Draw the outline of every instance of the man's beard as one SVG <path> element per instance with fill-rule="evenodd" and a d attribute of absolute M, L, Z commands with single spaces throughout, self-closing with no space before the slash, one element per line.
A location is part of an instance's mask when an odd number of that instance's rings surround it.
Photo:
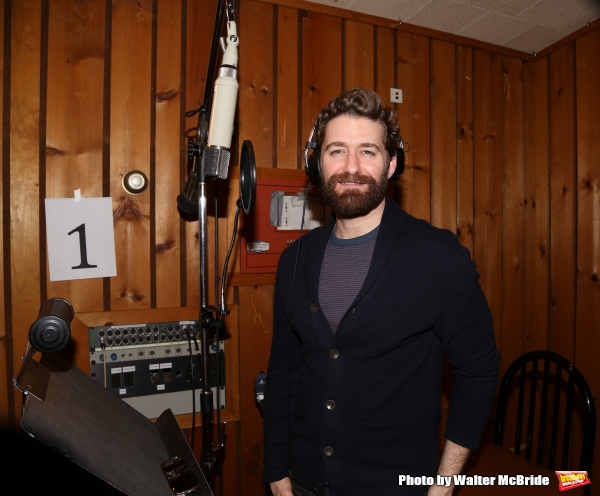
<path fill-rule="evenodd" d="M 385 197 L 388 184 L 387 172 L 387 166 L 378 181 L 369 175 L 344 173 L 334 174 L 326 182 L 321 171 L 322 194 L 325 201 L 332 206 L 337 217 L 349 219 L 363 216 L 369 213 L 382 202 Z M 369 185 L 365 192 L 356 189 L 351 189 L 339 193 L 335 190 L 336 185 L 341 182 L 351 182 Z"/>

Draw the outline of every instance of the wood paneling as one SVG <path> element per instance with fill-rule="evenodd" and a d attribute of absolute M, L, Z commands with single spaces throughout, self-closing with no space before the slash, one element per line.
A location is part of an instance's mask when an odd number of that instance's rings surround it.
<path fill-rule="evenodd" d="M 403 104 L 398 106 L 398 117 L 403 130 L 402 135 L 403 139 L 410 144 L 410 151 L 406 154 L 405 171 L 399 180 L 400 196 L 400 205 L 409 213 L 419 218 L 430 221 L 430 196 L 431 192 L 430 171 L 430 66 L 429 39 L 425 37 L 398 32 L 396 36 L 396 55 L 397 59 L 396 74 L 396 86 L 403 90 Z"/>
<path fill-rule="evenodd" d="M 457 235 L 462 245 L 469 249 L 473 256 L 474 206 L 474 192 L 473 181 L 474 177 L 473 136 L 474 132 L 473 121 L 473 52 L 471 48 L 456 46 L 456 86 L 457 90 L 456 103 L 456 119 L 457 141 L 456 147 L 457 187 L 456 193 L 457 199 Z"/>
<path fill-rule="evenodd" d="M 600 375 L 598 371 L 597 351 L 600 346 L 600 158 L 598 154 L 598 140 L 600 136 L 600 96 L 597 90 L 597 85 L 600 78 L 600 65 L 598 61 L 598 48 L 600 44 L 600 29 L 576 41 L 576 70 L 577 184 L 577 254 L 576 301 L 575 363 L 586 379 L 596 398 L 600 389 Z M 596 475 L 600 473 L 600 456 L 595 456 L 593 470 Z M 600 434 L 597 430 L 595 446 L 599 446 Z"/>
<path fill-rule="evenodd" d="M 504 57 L 503 62 L 504 150 L 505 164 L 504 168 L 503 219 L 503 297 L 502 366 L 506 367 L 524 352 L 525 330 L 525 234 L 526 229 L 525 204 L 525 168 L 524 143 L 522 139 L 512 139 L 515 137 L 524 136 L 523 61 Z"/>
<path fill-rule="evenodd" d="M 573 52 L 573 45 L 568 45 L 549 56 L 550 104 L 550 141 L 552 145 L 550 157 L 551 233 L 551 254 L 550 295 L 551 301 L 549 349 L 573 360 L 574 356 L 576 251 L 574 241 L 576 237 L 575 184 L 575 136 Z"/>
<path fill-rule="evenodd" d="M 274 89 L 273 78 L 273 47 L 274 9 L 272 5 L 253 2 L 248 2 L 241 5 L 240 34 L 240 79 L 239 112 L 240 131 L 238 135 L 241 140 L 248 139 L 252 141 L 258 167 L 270 167 L 274 166 L 273 100 Z"/>
<path fill-rule="evenodd" d="M 431 44 L 431 221 L 433 225 L 456 232 L 457 224 L 457 136 L 456 130 L 457 108 L 457 96 L 455 46 L 450 43 L 433 40 Z"/>
<path fill-rule="evenodd" d="M 379 93 L 385 103 L 388 99 L 387 95 L 390 89 L 396 87 L 395 78 L 395 67 L 396 63 L 395 56 L 395 37 L 394 30 L 378 27 L 375 34 L 376 38 L 375 71 L 375 91 Z M 393 104 L 395 112 L 398 112 L 398 104 Z"/>
<path fill-rule="evenodd" d="M 241 486 L 244 490 L 243 494 L 263 494 L 262 474 L 263 470 L 263 427 L 262 416 L 256 403 L 254 392 L 254 381 L 259 372 L 267 372 L 268 361 L 272 336 L 273 286 L 262 286 L 258 287 L 239 287 L 240 321 L 246 323 L 240 330 L 240 347 L 243 351 L 240 361 L 240 396 L 242 416 L 249 420 L 241 425 L 241 434 L 239 447 L 241 479 Z"/>
<path fill-rule="evenodd" d="M 474 96 L 474 237 L 473 257 L 478 267 L 481 285 L 488 299 L 494 321 L 497 344 L 501 350 L 502 341 L 502 245 L 503 223 L 502 214 L 503 200 L 502 196 L 504 159 L 503 154 L 504 148 L 502 99 L 502 60 L 500 56 L 476 50 L 474 54 L 473 76 Z"/>
<path fill-rule="evenodd" d="M 299 127 L 299 95 L 300 91 L 299 66 L 299 12 L 295 9 L 284 7 L 277 7 L 277 40 L 275 48 L 277 55 L 275 75 L 276 81 L 276 124 L 275 128 L 276 156 L 275 167 L 294 169 L 303 167 L 299 151 L 301 147 L 307 139 L 309 130 Z"/>
<path fill-rule="evenodd" d="M 374 46 L 374 26 L 368 24 L 351 21 L 344 21 L 344 89 L 349 90 L 358 87 L 374 90 L 375 86 L 374 81 L 374 65 L 375 61 Z"/>
<path fill-rule="evenodd" d="M 177 307 L 181 301 L 181 278 L 180 223 L 175 200 L 180 191 L 180 149 L 176 145 L 182 141 L 182 135 L 184 130 L 180 129 L 181 67 L 181 45 L 182 41 L 181 24 L 182 6 L 180 1 L 157 2 L 157 16 L 155 82 L 155 164 L 150 183 L 154 190 L 154 246 L 150 246 L 154 253 L 156 278 L 154 292 L 157 307 Z"/>
<path fill-rule="evenodd" d="M 525 315 L 526 342 L 524 352 L 548 348 L 549 292 L 549 228 L 550 224 L 549 209 L 549 137 L 548 120 L 549 116 L 548 83 L 548 59 L 545 58 L 534 64 L 529 63 L 525 65 L 525 143 L 527 228 L 525 233 L 526 253 L 526 276 L 525 305 L 528 310 Z"/>
<path fill-rule="evenodd" d="M 112 13 L 111 70 L 110 164 L 111 186 L 115 223 L 115 243 L 117 254 L 117 276 L 111 279 L 111 309 L 151 308 L 150 269 L 150 195 L 129 196 L 122 188 L 122 176 L 129 170 L 139 170 L 150 178 L 150 108 L 154 103 L 151 98 L 152 14 L 152 0 L 144 0 L 133 3 L 114 1 Z"/>
<path fill-rule="evenodd" d="M 302 32 L 301 89 L 301 128 L 304 133 L 309 133 L 320 109 L 341 92 L 342 88 L 342 23 L 340 19 L 310 12 L 302 11 Z"/>
<path fill-rule="evenodd" d="M 13 296 L 11 312 L 12 354 L 15 367 L 19 366 L 28 338 L 28 330 L 38 314 L 41 302 L 40 291 L 41 282 L 40 265 L 40 234 L 39 230 L 40 202 L 40 81 L 41 53 L 40 38 L 42 27 L 42 2 L 27 1 L 11 3 L 11 77 L 10 114 L 10 163 L 3 166 L 10 166 L 10 240 L 5 240 L 5 244 L 10 241 L 11 265 L 11 292 Z M 18 419 L 20 405 L 15 405 L 15 411 Z M 8 372 L 12 377 L 13 371 Z"/>
<path fill-rule="evenodd" d="M 80 189 L 82 198 L 102 197 L 102 150 L 105 6 L 100 3 L 86 5 L 66 0 L 49 3 L 47 103 L 45 156 L 46 174 L 45 186 L 47 198 L 68 198 L 74 196 L 74 190 Z M 61 297 L 66 299 L 76 308 L 85 311 L 99 311 L 103 309 L 102 279 L 87 279 L 51 282 L 47 273 L 47 297 Z"/>
<path fill-rule="evenodd" d="M 5 224 L 6 204 L 4 172 L 5 170 L 3 159 L 5 154 L 0 155 L 1 174 L 0 172 L 0 190 L 3 194 L 3 198 L 0 202 L 0 427 L 8 425 L 9 421 L 9 413 L 6 407 L 9 403 L 9 389 L 10 387 L 8 371 L 8 366 L 1 366 L 7 363 L 7 351 L 6 312 L 11 310 L 7 307 L 5 297 L 5 267 L 5 245 L 10 240 L 5 238 Z M 4 0 L 0 4 L 0 54 L 4 55 L 4 37 L 5 9 Z M 0 62 L 0 95 L 4 95 L 4 86 L 5 64 L 4 56 L 2 56 Z M 4 99 L 1 100 L 0 105 L 3 116 L 5 110 Z M 4 128 L 0 136 L 4 137 Z"/>
<path fill-rule="evenodd" d="M 599 316 L 600 164 L 597 157 L 599 99 L 595 86 L 598 80 L 600 32 L 597 28 L 541 58 L 526 60 L 526 55 L 407 27 L 362 14 L 350 15 L 327 6 L 290 0 L 270 1 L 241 0 L 237 16 L 240 39 L 240 89 L 229 180 L 209 183 L 208 301 L 212 304 L 231 230 L 238 191 L 236 169 L 242 141 L 252 139 L 260 170 L 283 175 L 301 174 L 300 153 L 319 110 L 346 87 L 374 87 L 387 103 L 391 86 L 403 89 L 404 103 L 396 105 L 404 141 L 410 143 L 405 172 L 395 186 L 399 202 L 410 213 L 457 232 L 461 243 L 472 251 L 492 311 L 503 370 L 516 355 L 532 349 L 550 349 L 576 361 L 597 395 L 599 371 L 596 355 Z M 199 304 L 198 222 L 182 223 L 174 203 L 187 175 L 184 134 L 194 131 L 198 116 L 186 117 L 185 111 L 202 105 L 217 0 L 71 2 L 67 0 L 0 2 L 0 14 L 8 20 L 7 53 L 1 62 L 3 95 L 2 256 L 0 317 L 5 325 L 0 331 L 0 422 L 16 424 L 18 400 L 10 381 L 25 347 L 28 331 L 45 297 L 60 296 L 71 300 L 77 312 L 122 311 L 125 318 L 163 308 Z M 266 368 L 271 339 L 273 276 L 239 274 L 239 246 L 237 242 L 229 266 L 228 302 L 240 304 L 229 318 L 228 334 L 239 338 L 240 349 L 228 350 L 235 363 L 228 368 L 228 382 L 241 390 L 239 401 L 227 400 L 241 420 L 226 428 L 225 494 L 262 495 L 262 420 L 252 394 L 255 375 Z M 114 278 L 58 282 L 48 281 L 43 198 L 71 197 L 78 187 L 84 197 L 111 195 L 114 202 L 118 276 Z M 151 188 L 141 196 L 127 198 L 121 187 L 121 175 L 133 167 L 147 173 Z M 220 200 L 217 235 L 213 203 L 215 194 Z M 80 350 L 86 350 L 85 334 L 74 337 Z M 216 236 L 219 241 L 218 258 L 211 243 Z"/>

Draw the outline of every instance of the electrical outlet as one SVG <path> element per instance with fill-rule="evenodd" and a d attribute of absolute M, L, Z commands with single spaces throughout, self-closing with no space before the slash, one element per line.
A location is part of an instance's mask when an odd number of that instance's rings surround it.
<path fill-rule="evenodd" d="M 390 98 L 392 103 L 402 103 L 402 90 L 400 89 L 395 88 L 391 88 L 390 93 Z"/>

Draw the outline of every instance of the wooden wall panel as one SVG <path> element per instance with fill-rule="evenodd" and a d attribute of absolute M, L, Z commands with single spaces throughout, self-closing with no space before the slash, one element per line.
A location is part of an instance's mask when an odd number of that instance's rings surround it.
<path fill-rule="evenodd" d="M 40 212 L 40 166 L 40 87 L 41 47 L 39 34 L 42 29 L 42 2 L 26 0 L 22 2 L 12 2 L 11 35 L 10 164 L 4 164 L 10 167 L 10 247 L 11 259 L 12 327 L 12 347 L 13 363 L 16 370 L 8 371 L 10 376 L 18 371 L 28 338 L 29 328 L 37 316 L 41 304 L 40 243 L 39 218 Z M 20 417 L 20 405 L 15 405 L 16 418 Z"/>
<path fill-rule="evenodd" d="M 548 57 L 534 64 L 525 64 L 525 113 L 526 201 L 527 228 L 525 233 L 526 253 L 526 271 L 525 306 L 528 310 L 525 316 L 526 342 L 524 352 L 548 348 L 549 290 L 549 260 L 550 256 L 549 237 L 549 138 L 548 120 L 549 116 L 548 93 Z"/>
<path fill-rule="evenodd" d="M 154 244 L 151 248 L 155 254 L 155 307 L 178 307 L 181 302 L 181 263 L 180 220 L 177 208 L 176 198 L 180 191 L 180 148 L 175 145 L 181 143 L 184 130 L 180 129 L 181 69 L 181 45 L 182 41 L 181 24 L 182 9 L 181 1 L 157 2 L 156 62 L 155 73 L 155 162 L 154 173 L 150 180 L 151 186 L 154 190 L 155 204 L 155 229 Z"/>
<path fill-rule="evenodd" d="M 210 53 L 210 49 L 217 8 L 218 0 L 186 0 L 186 80 L 185 84 L 186 104 L 186 110 L 198 109 L 203 103 Z M 184 301 L 187 306 L 195 306 L 200 304 L 199 259 L 198 222 L 185 222 L 185 262 L 184 266 L 185 288 L 185 296 Z M 198 121 L 198 114 L 186 119 L 185 124 L 188 136 L 194 137 Z"/>
<path fill-rule="evenodd" d="M 549 349 L 558 353 L 570 360 L 574 359 L 575 291 L 575 245 L 572 241 L 576 238 L 575 185 L 575 144 L 573 49 L 571 44 L 550 55 L 549 59 L 550 83 L 550 141 L 553 145 L 551 150 L 550 161 L 551 227 L 551 275 L 550 286 L 551 296 L 550 333 Z"/>
<path fill-rule="evenodd" d="M 433 225 L 456 232 L 457 226 L 457 140 L 456 125 L 457 113 L 455 44 L 434 40 L 431 43 L 431 221 Z"/>
<path fill-rule="evenodd" d="M 354 18 L 287 0 L 239 2 L 240 87 L 232 163 L 236 165 L 242 140 L 253 139 L 260 168 L 301 168 L 300 153 L 319 109 L 344 88 L 359 85 L 375 88 L 387 103 L 390 86 L 404 89 L 404 103 L 396 105 L 404 140 L 410 144 L 406 172 L 395 186 L 402 205 L 412 214 L 457 231 L 461 242 L 473 252 L 493 314 L 504 367 L 520 351 L 549 348 L 575 360 L 597 394 L 598 365 L 595 356 L 598 314 L 598 160 L 594 154 L 598 133 L 598 29 L 539 60 L 526 61 L 510 52 L 456 44 L 454 40 L 404 30 L 361 15 Z M 217 0 L 71 2 L 66 0 L 23 1 L 6 3 L 10 30 L 10 59 L 0 62 L 8 92 L 3 103 L 2 234 L 3 272 L 0 341 L 0 421 L 16 425 L 15 390 L 9 382 L 20 362 L 29 328 L 44 297 L 61 296 L 72 300 L 77 312 L 187 305 L 199 303 L 198 222 L 182 223 L 174 210 L 175 198 L 187 175 L 182 135 L 196 126 L 198 116 L 186 117 L 183 112 L 202 104 Z M 228 289 L 227 302 L 239 301 L 239 321 L 227 330 L 240 339 L 239 365 L 228 370 L 228 380 L 240 382 L 239 423 L 226 429 L 225 494 L 262 495 L 262 419 L 253 400 L 253 381 L 258 371 L 266 368 L 271 338 L 272 277 L 238 276 L 239 254 L 236 247 L 229 269 L 240 287 Z M 118 276 L 110 281 L 94 280 L 52 283 L 47 278 L 42 197 L 71 196 L 78 186 L 84 196 L 113 195 L 116 213 Z M 218 262 L 209 248 L 209 302 L 214 298 L 216 270 L 229 243 L 238 179 L 209 185 L 209 198 L 220 197 Z M 150 174 L 152 191 L 128 200 L 120 186 L 122 172 L 136 167 Z M 217 236 L 210 202 L 209 240 Z"/>
<path fill-rule="evenodd" d="M 276 82 L 276 125 L 275 129 L 276 141 L 276 158 L 275 167 L 280 168 L 295 169 L 305 167 L 301 162 L 300 152 L 308 137 L 309 129 L 302 129 L 299 125 L 299 95 L 300 91 L 299 66 L 299 13 L 296 9 L 285 7 L 277 7 L 277 42 L 275 47 L 277 58 L 275 74 Z"/>
<path fill-rule="evenodd" d="M 343 84 L 344 90 L 348 90 L 358 87 L 373 90 L 375 89 L 375 73 L 374 69 L 375 61 L 375 52 L 374 47 L 375 41 L 374 26 L 368 24 L 352 21 L 344 21 L 344 65 Z"/>
<path fill-rule="evenodd" d="M 597 90 L 597 84 L 600 79 L 600 66 L 598 62 L 598 47 L 600 47 L 600 29 L 576 41 L 576 72 L 577 182 L 577 251 L 575 363 L 586 379 L 596 398 L 600 389 L 600 375 L 598 371 L 597 351 L 600 347 L 600 158 L 598 154 L 598 140 L 600 136 L 600 96 Z M 596 475 L 600 473 L 600 457 L 595 455 L 593 471 Z M 599 446 L 600 434 L 597 430 L 595 446 Z"/>
<path fill-rule="evenodd" d="M 396 86 L 403 90 L 403 104 L 398 106 L 398 117 L 403 130 L 403 139 L 410 144 L 410 152 L 406 154 L 405 171 L 399 180 L 400 198 L 400 205 L 409 213 L 419 218 L 430 221 L 430 191 L 431 187 L 430 166 L 430 66 L 429 39 L 425 37 L 401 32 L 397 32 L 396 43 L 397 64 L 396 69 Z"/>
<path fill-rule="evenodd" d="M 240 396 L 242 416 L 248 420 L 241 425 L 240 453 L 241 459 L 241 486 L 244 490 L 243 495 L 250 494 L 262 495 L 264 490 L 262 481 L 263 463 L 263 427 L 262 416 L 257 406 L 254 394 L 254 381 L 258 373 L 267 371 L 273 328 L 273 286 L 262 286 L 258 287 L 239 287 L 239 298 L 240 321 L 246 324 L 240 329 L 240 348 L 242 352 L 240 359 Z"/>
<path fill-rule="evenodd" d="M 503 200 L 502 196 L 504 159 L 503 154 L 504 147 L 502 101 L 502 61 L 500 56 L 476 50 L 474 54 L 473 79 L 474 93 L 474 243 L 473 257 L 478 266 L 481 285 L 488 299 L 494 321 L 497 344 L 501 348 L 502 338 L 502 233 L 503 223 L 502 214 Z"/>
<path fill-rule="evenodd" d="M 111 279 L 110 290 L 111 309 L 149 308 L 151 304 L 150 267 L 150 195 L 129 196 L 123 190 L 120 179 L 129 170 L 139 170 L 150 177 L 150 128 L 151 86 L 150 82 L 152 46 L 152 0 L 147 0 L 131 3 L 114 0 L 112 13 L 111 96 L 110 139 L 110 179 L 115 221 L 115 245 L 117 253 L 117 276 Z"/>
<path fill-rule="evenodd" d="M 6 204 L 4 194 L 4 175 L 5 165 L 3 161 L 4 154 L 2 153 L 0 157 L 0 190 L 4 196 L 0 201 L 0 429 L 5 428 L 9 422 L 8 408 L 3 407 L 9 403 L 9 389 L 12 396 L 12 394 L 7 364 L 7 353 L 11 351 L 7 349 L 6 311 L 10 311 L 5 302 L 5 284 L 7 281 L 5 278 L 5 241 L 7 244 L 10 240 L 5 238 L 5 221 L 5 206 Z M 4 40 L 5 5 L 3 0 L 0 4 L 0 54 L 3 54 L 0 58 L 0 95 L 4 95 L 4 84 L 5 70 L 4 49 L 5 49 Z M 4 116 L 5 106 L 4 100 L 0 97 L 0 107 L 1 111 L 0 115 Z M 4 137 L 3 119 L 1 119 L 2 125 L 2 131 L 0 137 Z M 4 149 L 4 144 L 2 140 L 2 149 Z"/>
<path fill-rule="evenodd" d="M 340 94 L 342 89 L 342 23 L 340 19 L 310 12 L 302 11 L 301 39 L 302 47 L 301 74 L 301 128 L 305 133 L 309 133 L 320 109 L 332 99 Z"/>
<path fill-rule="evenodd" d="M 252 140 L 258 167 L 275 167 L 275 158 L 273 153 L 274 147 L 274 118 L 273 45 L 274 9 L 272 5 L 253 2 L 243 2 L 241 6 L 240 33 L 240 86 L 238 119 L 240 123 L 239 140 Z"/>
<path fill-rule="evenodd" d="M 457 235 L 462 245 L 469 249 L 473 257 L 474 205 L 474 190 L 473 181 L 474 173 L 473 112 L 473 52 L 471 48 L 458 45 L 456 49 L 456 87 L 457 91 L 456 102 L 456 119 L 457 141 L 456 147 L 457 187 L 456 193 L 457 199 Z"/>
<path fill-rule="evenodd" d="M 45 189 L 47 198 L 72 198 L 75 190 L 80 189 L 82 198 L 102 197 L 102 150 L 105 6 L 100 3 L 89 5 L 63 0 L 49 3 L 47 103 L 45 155 L 46 159 Z M 49 273 L 43 274 L 47 279 L 47 297 L 61 297 L 66 299 L 79 311 L 91 312 L 103 310 L 103 282 L 100 278 L 50 282 Z"/>
<path fill-rule="evenodd" d="M 382 98 L 385 104 L 389 105 L 389 93 L 390 89 L 395 87 L 395 68 L 396 64 L 395 55 L 395 37 L 394 30 L 378 27 L 375 32 L 376 47 L 375 48 L 375 85 L 374 89 Z M 393 103 L 393 108 L 398 113 L 398 104 Z"/>
<path fill-rule="evenodd" d="M 522 139 L 512 140 L 513 137 L 524 136 L 524 113 L 523 64 L 522 60 L 503 57 L 504 148 L 504 164 L 503 234 L 503 322 L 502 345 L 502 364 L 504 369 L 524 352 L 525 330 L 525 235 L 526 229 L 525 218 L 525 167 L 524 144 Z"/>

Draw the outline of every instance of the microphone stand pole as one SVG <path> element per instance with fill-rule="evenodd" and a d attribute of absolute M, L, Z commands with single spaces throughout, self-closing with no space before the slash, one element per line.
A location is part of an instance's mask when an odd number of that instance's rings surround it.
<path fill-rule="evenodd" d="M 207 297 L 208 293 L 207 275 L 208 271 L 207 256 L 208 231 L 207 226 L 207 198 L 206 191 L 207 185 L 205 169 L 205 161 L 206 153 L 201 153 L 198 180 L 199 248 L 201 306 L 199 319 L 201 324 L 201 354 L 200 358 L 202 383 L 200 394 L 201 411 L 203 424 L 202 429 L 202 447 L 200 464 L 205 477 L 210 487 L 214 488 L 215 465 L 216 461 L 215 451 L 223 448 L 220 446 L 213 450 L 213 394 L 210 387 L 209 352 L 210 348 L 209 343 L 210 336 L 214 334 L 217 322 L 212 313 L 217 311 L 208 307 Z M 220 0 L 218 5 L 205 90 L 204 102 L 201 109 L 201 115 L 206 112 L 206 106 L 212 92 L 214 83 L 216 59 L 225 4 L 225 0 Z M 220 387 L 219 378 L 216 387 Z M 220 377 L 219 370 L 216 377 Z"/>

